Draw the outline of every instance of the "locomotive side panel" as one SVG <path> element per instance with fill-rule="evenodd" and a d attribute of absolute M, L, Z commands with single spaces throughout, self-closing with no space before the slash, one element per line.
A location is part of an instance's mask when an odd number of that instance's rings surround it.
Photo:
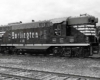
<path fill-rule="evenodd" d="M 34 26 L 33 24 L 35 23 L 30 23 L 32 24 L 24 24 L 16 25 L 12 25 L 12 30 L 9 31 L 5 33 L 4 37 L 3 40 L 4 38 L 4 43 L 11 44 L 22 44 L 24 46 L 27 44 L 33 44 L 31 45 L 36 44 L 46 44 L 51 43 L 49 41 L 50 37 L 50 33 L 48 32 L 50 32 L 50 28 L 48 24 L 48 26 L 40 26 L 36 27 L 36 25 Z M 10 41 L 8 40 L 9 38 L 10 35 Z"/>
<path fill-rule="evenodd" d="M 74 38 L 74 43 L 86 43 L 86 36 L 78 30 L 72 27 L 71 28 L 71 34 Z"/>
<path fill-rule="evenodd" d="M 11 35 L 11 31 L 7 31 L 3 36 L 2 43 L 5 44 L 10 44 L 12 42 L 11 38 L 12 40 Z"/>
<path fill-rule="evenodd" d="M 18 27 L 18 28 L 20 27 L 21 29 L 15 29 L 15 28 L 13 29 L 13 25 L 12 27 L 12 30 L 8 31 L 4 34 L 3 42 L 9 44 L 22 44 L 24 46 L 26 44 L 33 44 L 31 45 L 36 44 L 51 44 L 49 43 L 53 44 L 57 44 L 72 43 L 86 43 L 86 36 L 78 30 L 72 26 L 67 26 L 70 27 L 70 28 L 71 29 L 67 30 L 68 29 L 66 25 L 67 24 L 60 23 L 58 24 L 54 24 L 53 26 L 47 27 L 48 26 L 41 27 L 43 26 L 38 27 L 34 27 L 33 25 L 30 25 L 29 29 L 28 26 L 29 25 L 22 24 L 19 26 L 18 24 Z M 16 27 L 17 27 L 17 25 L 14 25 L 14 27 Z M 25 29 L 23 29 L 22 30 L 23 27 L 23 25 Z M 32 27 L 33 26 L 33 29 Z"/>

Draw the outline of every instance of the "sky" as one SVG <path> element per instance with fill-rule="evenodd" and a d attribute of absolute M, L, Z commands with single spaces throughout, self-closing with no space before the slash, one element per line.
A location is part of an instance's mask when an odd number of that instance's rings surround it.
<path fill-rule="evenodd" d="M 55 18 L 66 17 L 72 16 L 73 17 L 81 15 L 79 14 L 84 14 L 86 13 L 90 15 L 92 15 L 100 19 L 100 0 L 0 0 L 0 25 L 4 25 L 10 23 L 22 21 L 23 23 L 30 22 L 31 22 L 31 20 L 39 21 L 40 20 L 47 20 Z M 97 24 L 100 25 L 100 22 Z"/>

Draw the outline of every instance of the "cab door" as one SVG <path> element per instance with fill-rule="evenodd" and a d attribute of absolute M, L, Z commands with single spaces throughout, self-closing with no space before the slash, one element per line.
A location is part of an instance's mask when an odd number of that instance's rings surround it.
<path fill-rule="evenodd" d="M 53 27 L 52 25 L 50 30 L 51 38 L 51 43 L 57 44 L 61 43 L 59 44 L 66 43 L 66 24 L 64 23 L 55 23 L 57 24 L 53 24 Z"/>
<path fill-rule="evenodd" d="M 57 44 L 58 42 L 59 44 L 59 39 L 61 36 L 61 24 L 55 24 L 51 27 L 50 31 L 51 37 L 51 43 Z"/>

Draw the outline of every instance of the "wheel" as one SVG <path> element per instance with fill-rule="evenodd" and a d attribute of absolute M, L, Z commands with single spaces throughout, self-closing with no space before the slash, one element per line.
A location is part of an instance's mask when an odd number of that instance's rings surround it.
<path fill-rule="evenodd" d="M 74 56 L 77 57 L 82 57 L 83 55 L 83 47 L 75 47 L 73 50 Z"/>
<path fill-rule="evenodd" d="M 9 53 L 9 48 L 8 47 L 4 47 L 3 50 L 3 55 L 8 55 Z"/>
<path fill-rule="evenodd" d="M 90 52 L 89 47 L 84 47 L 84 57 L 86 57 L 90 56 Z"/>
<path fill-rule="evenodd" d="M 60 48 L 58 47 L 54 47 L 52 50 L 52 54 L 55 56 L 59 56 L 60 54 Z"/>
<path fill-rule="evenodd" d="M 71 57 L 71 52 L 72 54 L 71 48 L 65 47 L 63 47 L 61 51 L 61 56 L 66 57 Z"/>
<path fill-rule="evenodd" d="M 22 53 L 21 54 L 21 49 L 17 49 L 16 52 L 17 55 L 21 55 Z"/>

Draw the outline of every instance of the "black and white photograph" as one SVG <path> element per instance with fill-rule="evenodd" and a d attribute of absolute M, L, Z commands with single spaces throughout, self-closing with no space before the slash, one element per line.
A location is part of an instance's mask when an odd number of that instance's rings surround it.
<path fill-rule="evenodd" d="M 0 80 L 100 80 L 100 8 L 100 0 L 0 0 Z"/>

